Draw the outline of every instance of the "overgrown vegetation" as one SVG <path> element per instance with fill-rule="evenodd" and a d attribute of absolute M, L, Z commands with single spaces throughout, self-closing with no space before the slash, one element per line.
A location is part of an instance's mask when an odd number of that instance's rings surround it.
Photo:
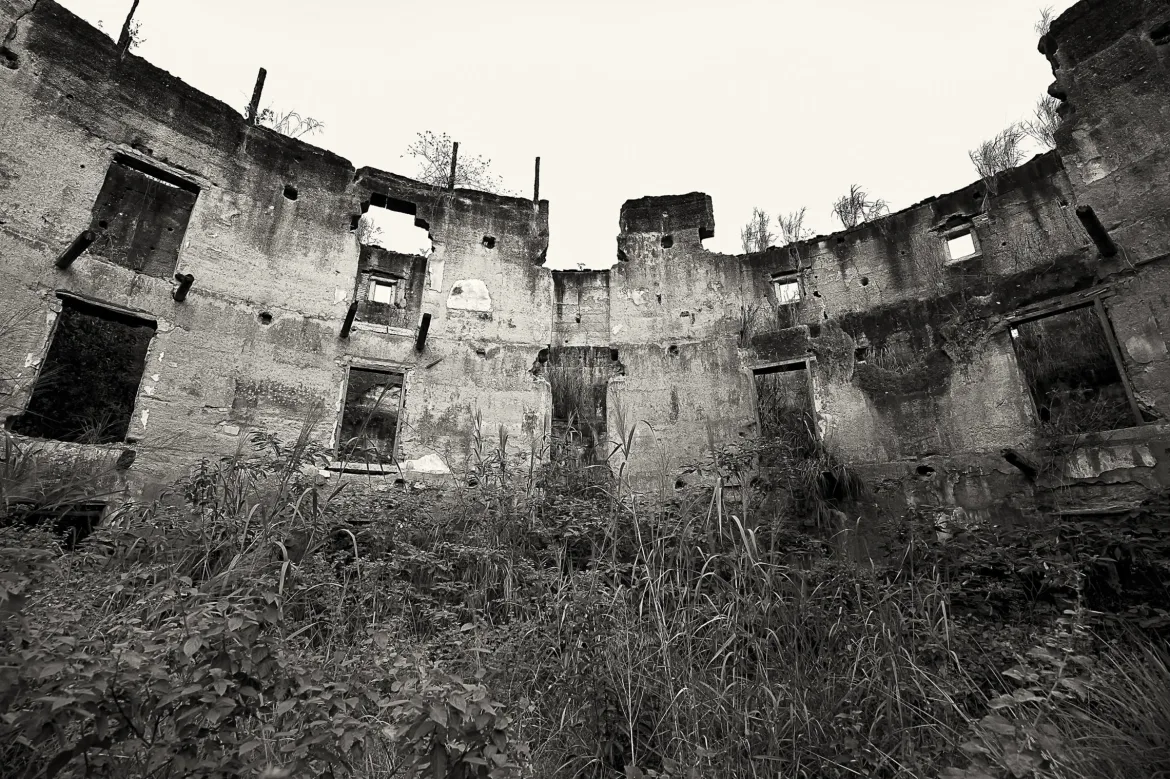
<path fill-rule="evenodd" d="M 155 503 L 123 506 L 73 553 L 63 554 L 51 532 L 5 512 L 0 545 L 0 776 L 219 777 L 239 776 L 616 777 L 792 776 L 797 777 L 1009 777 L 1155 776 L 1167 770 L 1167 613 L 1170 549 L 1166 501 L 1124 521 L 1041 523 L 1035 528 L 979 523 L 924 506 L 885 521 L 885 553 L 862 565 L 849 561 L 867 491 L 821 449 L 794 379 L 771 381 L 768 440 L 729 447 L 712 438 L 705 482 L 677 492 L 664 481 L 653 501 L 633 498 L 622 474 L 581 491 L 562 462 L 540 463 L 547 441 L 473 438 L 475 488 L 453 489 L 334 487 L 318 473 L 325 454 L 307 430 L 291 445 L 256 433 L 235 455 L 204 463 Z M 34 468 L 51 503 L 49 481 L 73 478 L 25 451 L 4 477 L 28 479 Z M 754 461 L 767 446 L 783 447 L 774 475 L 748 487 Z M 620 419 L 612 455 L 621 462 L 637 444 L 636 426 Z"/>
<path fill-rule="evenodd" d="M 851 229 L 867 222 L 872 221 L 889 212 L 888 204 L 880 198 L 873 198 L 860 186 L 855 184 L 850 187 L 849 192 L 833 203 L 832 213 L 846 229 Z"/>
<path fill-rule="evenodd" d="M 405 156 L 412 158 L 418 166 L 415 176 L 419 181 L 438 187 L 446 187 L 450 183 L 452 158 L 455 153 L 455 141 L 447 134 L 428 131 L 417 133 L 416 139 L 407 148 Z M 467 153 L 466 149 L 461 149 L 456 159 L 454 186 L 479 190 L 504 195 L 514 194 L 505 186 L 503 179 L 491 169 L 491 160 L 477 155 L 473 156 Z"/>

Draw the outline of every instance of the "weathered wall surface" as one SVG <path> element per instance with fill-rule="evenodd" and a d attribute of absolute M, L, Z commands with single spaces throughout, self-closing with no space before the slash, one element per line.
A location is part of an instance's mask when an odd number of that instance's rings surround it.
<path fill-rule="evenodd" d="M 248 425 L 293 437 L 308 415 L 320 406 L 316 438 L 333 444 L 346 364 L 395 369 L 408 375 L 399 459 L 411 460 L 433 452 L 464 454 L 472 407 L 480 407 L 483 426 L 494 431 L 503 423 L 519 438 L 548 393 L 527 371 L 546 337 L 551 311 L 551 283 L 539 269 L 547 239 L 547 209 L 527 201 L 466 191 L 444 192 L 371 169 L 356 171 L 345 159 L 245 122 L 238 113 L 134 56 L 120 58 L 112 41 L 52 2 L 39 2 L 21 17 L 4 44 L 16 54 L 15 67 L 0 68 L 0 277 L 0 308 L 16 313 L 3 338 L 4 417 L 21 410 L 48 342 L 59 290 L 134 311 L 157 322 L 128 441 L 140 451 L 136 467 L 145 479 L 168 478 L 195 459 L 233 452 Z M 115 154 L 139 161 L 199 187 L 174 272 L 194 274 L 194 284 L 185 302 L 173 301 L 174 282 L 83 254 L 65 271 L 53 261 L 94 218 L 91 212 Z M 417 353 L 413 330 L 408 337 L 354 329 L 347 340 L 338 337 L 354 291 L 360 249 L 351 227 L 374 193 L 411 201 L 429 225 L 434 246 L 422 310 L 433 318 L 425 349 Z M 488 280 L 489 300 L 459 306 L 460 282 Z"/>
<path fill-rule="evenodd" d="M 546 270 L 548 204 L 470 191 L 447 191 L 366 167 L 249 124 L 235 111 L 132 55 L 121 56 L 109 39 L 49 0 L 0 0 L 0 311 L 0 376 L 0 417 L 21 414 L 50 341 L 65 293 L 156 321 L 127 443 L 140 451 L 134 474 L 140 483 L 168 480 L 198 458 L 232 452 L 250 427 L 293 436 L 308 416 L 319 415 L 316 439 L 337 450 L 349 366 L 402 373 L 404 391 L 397 436 L 399 462 L 460 470 L 476 440 L 492 441 L 502 426 L 524 452 L 571 403 L 549 384 L 550 348 L 561 381 L 579 358 L 594 361 L 580 410 L 603 415 L 611 442 L 637 427 L 627 471 L 639 486 L 673 488 L 686 465 L 705 458 L 710 447 L 759 436 L 755 373 L 782 365 L 808 370 L 818 433 L 832 454 L 865 474 L 887 507 L 922 506 L 986 518 L 1025 516 L 1038 502 L 1069 511 L 1098 511 L 1132 502 L 1169 483 L 1170 352 L 1167 348 L 1170 163 L 1166 150 L 1170 8 L 1156 0 L 1084 0 L 1058 19 L 1040 46 L 1053 65 L 1065 117 L 1056 149 L 1006 173 L 849 230 L 742 257 L 716 254 L 702 248 L 715 229 L 710 196 L 700 193 L 631 199 L 620 210 L 616 265 L 608 271 Z M 1073 311 L 1101 325 L 1094 358 L 1108 375 L 1090 387 L 1037 378 L 1055 362 L 1029 342 L 1044 320 Z M 373 206 L 411 214 L 432 240 L 428 254 L 394 256 L 358 243 L 359 216 Z M 1067 436 L 1049 418 L 1081 395 L 1114 403 L 1109 421 Z M 64 271 L 53 263 L 88 228 L 101 236 Z M 402 284 L 393 304 L 372 299 L 372 273 Z M 196 277 L 185 301 L 174 301 L 172 272 Z M 1088 207 L 1119 251 L 1085 230 Z M 113 251 L 120 233 L 133 234 L 133 257 Z M 353 303 L 356 321 L 342 338 Z"/>

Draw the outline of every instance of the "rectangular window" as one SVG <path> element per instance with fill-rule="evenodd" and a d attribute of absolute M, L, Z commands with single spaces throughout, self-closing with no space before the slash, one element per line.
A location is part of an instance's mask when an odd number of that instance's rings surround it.
<path fill-rule="evenodd" d="M 370 282 L 368 296 L 368 300 L 375 303 L 387 305 L 394 305 L 398 303 L 398 281 L 376 277 L 371 277 Z"/>
<path fill-rule="evenodd" d="M 396 462 L 396 444 L 399 417 L 403 399 L 404 375 L 397 372 L 351 367 L 348 372 L 337 455 L 343 464 L 355 463 L 366 464 L 392 464 Z"/>
<path fill-rule="evenodd" d="M 762 466 L 776 465 L 785 457 L 803 457 L 811 453 L 816 443 L 816 426 L 813 412 L 814 408 L 807 361 L 803 361 L 753 370 L 761 440 L 766 444 L 759 461 Z"/>
<path fill-rule="evenodd" d="M 1141 422 L 1108 336 L 1102 310 L 1095 304 L 1089 305 L 1014 323 L 1010 333 L 1019 364 L 1029 387 L 1042 426 L 1049 435 L 1069 435 L 1130 427 Z"/>
<path fill-rule="evenodd" d="M 92 212 L 92 228 L 99 236 L 89 250 L 91 254 L 147 275 L 170 279 L 175 271 L 179 252 L 199 190 L 196 185 L 131 157 L 118 155 L 108 169 L 105 181 Z"/>
<path fill-rule="evenodd" d="M 975 255 L 978 250 L 975 243 L 974 234 L 969 230 L 965 230 L 960 232 L 949 235 L 946 239 L 948 257 L 949 261 L 954 261 L 963 259 Z"/>
<path fill-rule="evenodd" d="M 778 273 L 771 276 L 772 287 L 777 303 L 782 305 L 799 302 L 801 298 L 799 280 L 797 273 Z"/>
<path fill-rule="evenodd" d="M 14 432 L 42 438 L 85 443 L 110 443 L 124 440 L 128 431 L 145 364 L 147 349 L 156 329 L 156 323 L 72 298 L 62 297 L 62 308 L 55 325 L 51 342 L 25 412 L 10 419 L 9 426 Z"/>

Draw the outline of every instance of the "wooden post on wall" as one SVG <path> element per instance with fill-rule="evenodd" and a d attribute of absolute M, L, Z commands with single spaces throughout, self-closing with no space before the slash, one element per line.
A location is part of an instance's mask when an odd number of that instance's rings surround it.
<path fill-rule="evenodd" d="M 451 190 L 455 189 L 458 152 L 459 148 L 459 142 L 454 142 L 452 152 L 448 189 Z"/>
<path fill-rule="evenodd" d="M 247 120 L 249 125 L 255 125 L 258 118 L 260 101 L 266 78 L 266 69 L 262 67 L 259 70 L 250 102 L 249 107 Z"/>
<path fill-rule="evenodd" d="M 538 155 L 535 159 L 534 190 L 533 202 L 539 203 L 540 181 L 540 171 L 541 159 Z"/>

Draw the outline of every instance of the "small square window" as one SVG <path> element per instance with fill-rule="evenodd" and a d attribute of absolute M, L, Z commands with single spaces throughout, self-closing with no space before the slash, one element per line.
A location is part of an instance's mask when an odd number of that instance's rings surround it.
<path fill-rule="evenodd" d="M 368 300 L 375 303 L 394 305 L 397 301 L 397 295 L 398 285 L 397 281 L 391 280 L 373 278 L 370 282 L 368 294 Z"/>
<path fill-rule="evenodd" d="M 953 261 L 962 259 L 978 253 L 973 234 L 970 230 L 952 234 L 946 238 L 949 260 Z"/>
<path fill-rule="evenodd" d="M 771 278 L 772 287 L 778 304 L 787 304 L 800 302 L 801 298 L 798 275 L 790 273 L 783 274 L 773 274 Z"/>

